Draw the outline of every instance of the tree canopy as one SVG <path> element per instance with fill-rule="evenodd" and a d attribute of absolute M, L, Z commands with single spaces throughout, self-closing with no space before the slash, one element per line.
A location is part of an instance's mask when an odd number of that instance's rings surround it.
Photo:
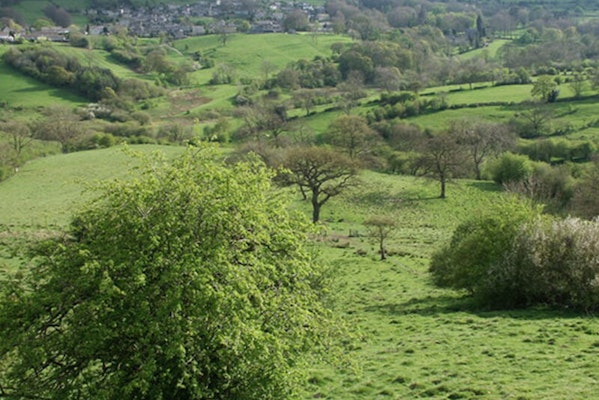
<path fill-rule="evenodd" d="M 193 148 L 171 162 L 158 155 L 145 160 L 136 178 L 102 184 L 99 196 L 74 217 L 66 233 L 34 247 L 32 262 L 17 275 L 0 278 L 0 398 L 89 399 L 289 399 L 304 352 L 328 336 L 322 334 L 332 326 L 320 297 L 323 278 L 307 243 L 308 225 L 288 212 L 285 201 L 270 187 L 271 172 L 256 160 L 228 166 L 217 160 L 213 149 Z"/>

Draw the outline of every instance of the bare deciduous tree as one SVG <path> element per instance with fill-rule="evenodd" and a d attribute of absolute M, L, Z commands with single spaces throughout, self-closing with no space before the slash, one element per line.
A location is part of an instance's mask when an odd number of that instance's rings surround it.
<path fill-rule="evenodd" d="M 355 115 L 342 115 L 331 123 L 324 137 L 327 142 L 342 149 L 351 159 L 355 159 L 371 150 L 378 137 L 376 132 L 368 126 L 367 121 L 363 117 Z"/>
<path fill-rule="evenodd" d="M 507 129 L 505 125 L 472 120 L 457 120 L 450 123 L 449 134 L 455 137 L 459 144 L 463 146 L 466 154 L 472 164 L 476 179 L 481 181 L 482 177 L 482 164 L 491 156 L 496 155 L 513 147 L 515 143 L 515 135 Z"/>
<path fill-rule="evenodd" d="M 439 134 L 425 138 L 420 145 L 420 156 L 416 161 L 417 165 L 422 173 L 427 176 L 438 181 L 440 185 L 440 193 L 439 198 L 446 199 L 446 186 L 449 181 L 456 176 L 463 166 L 465 157 L 464 149 L 453 136 L 447 132 L 443 132 Z"/>
<path fill-rule="evenodd" d="M 386 260 L 386 252 L 385 241 L 395 233 L 397 226 L 396 222 L 391 216 L 376 215 L 368 218 L 363 223 L 367 230 L 370 238 L 374 240 L 378 244 L 379 248 L 380 260 Z"/>

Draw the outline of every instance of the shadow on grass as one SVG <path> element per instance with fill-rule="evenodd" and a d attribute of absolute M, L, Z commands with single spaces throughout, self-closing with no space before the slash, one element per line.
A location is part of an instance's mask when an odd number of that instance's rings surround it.
<path fill-rule="evenodd" d="M 472 299 L 468 297 L 459 297 L 448 295 L 441 295 L 437 296 L 428 296 L 421 298 L 413 298 L 403 302 L 382 304 L 374 306 L 366 307 L 365 311 L 370 312 L 376 312 L 384 314 L 388 314 L 394 316 L 415 314 L 425 316 L 431 316 L 459 312 L 473 312 L 475 309 Z"/>
<path fill-rule="evenodd" d="M 412 298 L 404 302 L 390 303 L 366 307 L 364 311 L 386 314 L 392 317 L 404 315 L 435 316 L 459 313 L 466 313 L 475 315 L 481 318 L 503 318 L 529 320 L 561 319 L 586 317 L 591 318 L 596 318 L 596 315 L 574 310 L 549 308 L 540 306 L 523 309 L 499 310 L 486 308 L 477 304 L 474 298 L 466 295 L 460 297 L 444 294 L 446 295 L 428 296 L 421 298 Z"/>
<path fill-rule="evenodd" d="M 502 187 L 499 185 L 491 181 L 474 181 L 470 183 L 468 183 L 468 186 L 482 191 L 491 192 L 498 192 L 502 191 Z"/>

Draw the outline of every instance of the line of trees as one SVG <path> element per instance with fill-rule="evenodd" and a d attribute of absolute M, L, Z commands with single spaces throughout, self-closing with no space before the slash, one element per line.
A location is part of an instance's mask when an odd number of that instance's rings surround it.
<path fill-rule="evenodd" d="M 102 68 L 91 65 L 84 66 L 76 58 L 65 55 L 51 48 L 35 47 L 20 48 L 12 47 L 2 55 L 2 60 L 12 67 L 27 75 L 56 87 L 63 87 L 74 91 L 92 101 L 98 101 L 112 97 L 116 94 L 120 94 L 124 97 L 130 97 L 137 100 L 154 97 L 163 93 L 158 89 L 153 87 L 142 81 L 130 80 L 124 81 L 116 76 L 110 69 Z"/>

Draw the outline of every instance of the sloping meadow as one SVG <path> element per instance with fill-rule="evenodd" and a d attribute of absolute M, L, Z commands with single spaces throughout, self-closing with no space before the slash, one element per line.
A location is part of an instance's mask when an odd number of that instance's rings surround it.
<path fill-rule="evenodd" d="M 347 337 L 347 351 L 336 365 L 316 364 L 307 373 L 303 398 L 356 399 L 408 399 L 413 398 L 486 399 L 593 398 L 596 394 L 599 372 L 596 361 L 599 351 L 599 323 L 594 316 L 561 310 L 535 309 L 496 312 L 476 308 L 465 293 L 435 288 L 428 273 L 430 255 L 449 240 L 453 229 L 478 209 L 485 207 L 501 194 L 496 186 L 488 182 L 460 181 L 449 187 L 447 200 L 437 199 L 437 185 L 420 179 L 367 172 L 362 177 L 363 185 L 327 203 L 323 209 L 321 234 L 316 236 L 317 245 L 334 281 L 330 299 L 335 311 L 348 322 L 352 337 Z M 98 151 L 55 156 L 29 163 L 16 176 L 0 184 L 0 220 L 5 250 L 12 234 L 19 231 L 33 234 L 60 228 L 81 199 L 82 183 L 126 173 L 128 159 L 116 149 Z M 387 215 L 397 221 L 397 228 L 387 243 L 387 261 L 378 261 L 377 244 L 368 235 L 363 221 L 374 215 Z M 309 217 L 309 206 L 294 192 L 297 208 Z"/>

